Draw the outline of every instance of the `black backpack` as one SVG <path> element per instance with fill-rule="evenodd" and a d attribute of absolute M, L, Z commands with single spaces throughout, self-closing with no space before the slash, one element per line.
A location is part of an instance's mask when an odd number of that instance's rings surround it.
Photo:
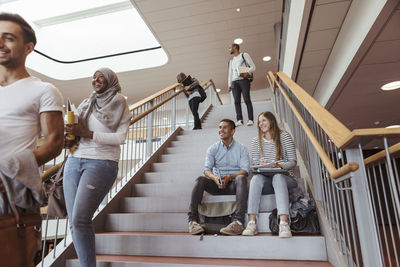
<path fill-rule="evenodd" d="M 204 101 L 207 97 L 206 93 L 203 87 L 199 84 L 198 88 L 197 89 L 200 95 L 200 102 L 204 102 Z"/>
<path fill-rule="evenodd" d="M 220 230 L 228 225 L 232 222 L 232 216 L 230 215 L 215 217 L 210 217 L 199 214 L 199 222 L 201 226 L 205 229 L 205 234 L 220 234 Z"/>
<path fill-rule="evenodd" d="M 292 234 L 297 234 L 316 235 L 320 234 L 320 229 L 317 212 L 316 210 L 310 210 L 304 219 L 299 213 L 295 218 L 291 218 L 291 222 L 290 226 Z M 279 219 L 277 215 L 277 209 L 274 209 L 271 213 L 269 217 L 269 227 L 272 234 L 279 234 Z"/>

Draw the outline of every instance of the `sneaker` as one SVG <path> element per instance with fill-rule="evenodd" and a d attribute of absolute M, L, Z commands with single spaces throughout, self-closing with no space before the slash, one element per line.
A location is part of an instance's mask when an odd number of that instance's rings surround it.
<path fill-rule="evenodd" d="M 220 232 L 221 233 L 227 235 L 241 235 L 244 229 L 243 225 L 239 223 L 239 222 L 235 220 L 227 226 L 221 229 Z"/>
<path fill-rule="evenodd" d="M 247 122 L 247 126 L 251 126 L 255 123 L 251 120 L 250 120 Z"/>
<path fill-rule="evenodd" d="M 242 232 L 242 235 L 247 236 L 253 236 L 258 234 L 257 230 L 257 226 L 255 222 L 251 220 L 247 225 L 246 229 Z"/>
<path fill-rule="evenodd" d="M 243 124 L 244 123 L 240 120 L 239 120 L 234 124 L 237 126 L 242 126 Z"/>
<path fill-rule="evenodd" d="M 282 238 L 288 238 L 292 237 L 292 234 L 289 226 L 287 222 L 280 222 L 279 227 L 279 237 Z"/>
<path fill-rule="evenodd" d="M 203 227 L 201 227 L 199 223 L 195 221 L 191 221 L 189 224 L 189 233 L 193 235 L 195 235 L 203 233 L 205 231 Z"/>

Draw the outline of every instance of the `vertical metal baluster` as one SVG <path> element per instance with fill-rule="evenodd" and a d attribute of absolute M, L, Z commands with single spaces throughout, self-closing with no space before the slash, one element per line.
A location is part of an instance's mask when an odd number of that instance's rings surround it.
<path fill-rule="evenodd" d="M 385 229 L 384 228 L 385 223 L 384 222 L 383 210 L 381 202 L 381 199 L 378 186 L 376 170 L 375 169 L 375 165 L 372 166 L 374 181 L 376 188 L 377 198 L 379 210 L 379 217 L 378 214 L 375 215 L 381 219 L 382 228 L 382 231 L 380 229 L 379 224 L 377 224 L 378 232 L 378 233 L 381 232 L 383 232 L 384 239 L 386 247 L 387 249 L 388 247 L 388 243 Z M 383 251 L 383 244 L 381 241 L 380 248 L 381 246 L 381 251 Z M 380 233 L 379 236 L 381 236 Z M 383 253 L 382 255 L 384 255 Z"/>
<path fill-rule="evenodd" d="M 387 137 L 384 137 L 384 145 L 386 157 L 387 174 L 388 178 L 388 182 L 392 199 L 392 206 L 393 204 L 395 218 L 397 225 L 399 225 L 398 218 L 397 220 L 397 215 L 400 210 L 400 206 L 399 191 L 397 190 L 396 183 L 391 162 L 387 140 Z M 391 222 L 389 225 L 391 234 L 394 253 L 395 258 L 397 267 L 398 266 L 400 266 L 398 257 L 396 244 L 392 227 L 392 226 Z M 388 211 L 388 217 L 390 217 L 389 208 Z"/>
<path fill-rule="evenodd" d="M 56 251 L 57 241 L 58 233 L 59 221 L 59 217 L 57 217 L 56 228 L 55 237 L 53 247 L 53 259 L 55 259 Z"/>
<path fill-rule="evenodd" d="M 391 231 L 391 224 L 392 224 L 390 216 L 388 204 L 387 199 L 386 189 L 384 183 L 384 178 L 382 170 L 381 164 L 378 164 L 379 173 L 382 187 L 383 191 L 383 195 L 386 209 L 385 214 L 387 214 L 387 218 L 389 222 L 390 229 Z M 389 265 L 392 266 L 390 248 L 387 243 L 386 246 L 387 256 L 389 261 Z M 385 239 L 387 239 L 386 234 L 386 230 L 385 223 L 383 220 L 382 225 L 382 230 L 385 236 Z M 384 219 L 384 214 L 382 214 L 382 218 Z"/>
<path fill-rule="evenodd" d="M 382 245 L 382 241 L 379 227 L 378 214 L 377 207 L 375 201 L 374 193 L 375 191 L 375 194 L 378 189 L 376 184 L 373 185 L 372 182 L 371 167 L 370 165 L 367 169 L 367 175 L 369 190 L 371 193 L 371 200 L 375 219 L 375 223 L 377 227 L 378 236 L 380 252 L 381 252 L 381 255 L 384 255 Z M 380 200 L 377 197 L 378 201 Z M 375 189 L 377 190 L 372 190 Z"/>
<path fill-rule="evenodd" d="M 68 225 L 69 219 L 70 218 L 66 217 L 66 223 L 64 237 L 64 247 L 66 247 L 66 241 L 68 230 Z"/>
<path fill-rule="evenodd" d="M 46 220 L 45 235 L 43 242 L 42 255 L 42 265 L 43 267 L 45 254 L 46 244 L 47 239 L 48 225 L 49 217 L 46 213 Z"/>
<path fill-rule="evenodd" d="M 392 160 L 393 166 L 395 173 L 395 175 L 397 183 L 395 186 L 398 188 L 400 188 L 399 174 L 398 171 L 397 167 L 396 160 L 394 157 Z M 397 234 L 397 238 L 399 241 L 400 237 L 400 223 L 397 221 L 397 230 L 398 230 Z M 400 220 L 400 211 L 397 211 L 397 219 L 398 220 Z"/>

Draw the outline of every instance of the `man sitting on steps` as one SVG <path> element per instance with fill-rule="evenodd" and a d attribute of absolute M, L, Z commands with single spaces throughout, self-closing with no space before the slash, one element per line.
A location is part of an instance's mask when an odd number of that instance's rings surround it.
<path fill-rule="evenodd" d="M 219 129 L 220 141 L 214 144 L 208 148 L 205 162 L 204 175 L 197 178 L 191 197 L 190 210 L 188 214 L 189 218 L 189 233 L 195 235 L 205 231 L 198 222 L 199 217 L 198 210 L 198 205 L 202 200 L 204 191 L 214 195 L 231 195 L 236 194 L 236 209 L 233 218 L 233 222 L 219 231 L 223 234 L 230 235 L 240 235 L 244 229 L 244 221 L 246 209 L 247 197 L 247 177 L 249 173 L 249 155 L 246 147 L 233 139 L 235 131 L 235 124 L 232 120 L 226 119 L 220 120 Z M 222 178 L 223 182 L 221 183 L 217 173 L 213 172 L 214 169 L 218 169 Z"/>

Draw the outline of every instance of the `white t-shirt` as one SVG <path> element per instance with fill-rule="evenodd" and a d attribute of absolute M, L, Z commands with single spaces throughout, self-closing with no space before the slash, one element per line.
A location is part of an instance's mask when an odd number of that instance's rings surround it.
<path fill-rule="evenodd" d="M 126 120 L 126 122 L 119 125 L 115 132 L 114 132 L 105 126 L 92 114 L 88 117 L 88 129 L 93 131 L 93 139 L 87 138 L 81 138 L 77 150 L 70 154 L 74 157 L 104 160 L 110 160 L 118 162 L 120 158 L 120 154 L 121 150 L 120 145 L 124 144 L 126 139 L 127 134 L 130 122 L 130 120 Z M 123 116 L 125 118 L 131 116 L 128 108 L 128 104 L 126 103 L 127 107 Z"/>
<path fill-rule="evenodd" d="M 37 143 L 37 139 L 41 133 L 40 120 L 40 113 L 51 111 L 63 111 L 62 103 L 64 99 L 58 89 L 49 83 L 43 82 L 39 79 L 31 76 L 17 81 L 7 86 L 0 86 L 0 158 L 6 157 L 14 153 L 28 149 L 35 150 Z"/>
<path fill-rule="evenodd" d="M 235 56 L 229 61 L 228 82 L 228 86 L 231 86 L 233 81 L 243 79 L 238 71 L 238 67 L 241 66 L 245 66 L 242 55 L 243 54 L 244 58 L 250 69 L 249 68 L 249 73 L 253 73 L 256 69 L 256 67 L 249 54 L 248 53 L 240 53 L 239 55 Z"/>

